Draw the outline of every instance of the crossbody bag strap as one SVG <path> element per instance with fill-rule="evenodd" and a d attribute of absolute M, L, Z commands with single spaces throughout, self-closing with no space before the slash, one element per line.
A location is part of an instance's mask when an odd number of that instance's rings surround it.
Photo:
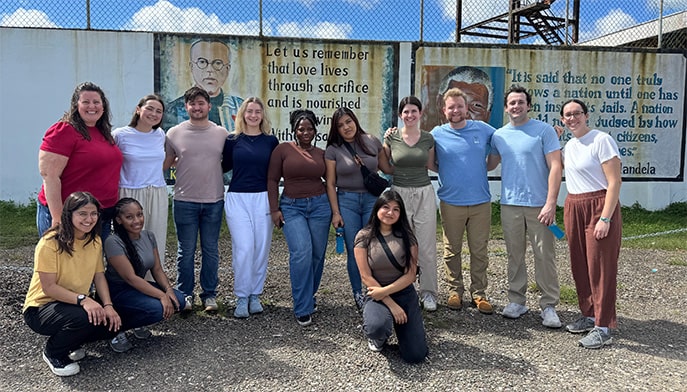
<path fill-rule="evenodd" d="M 343 143 L 347 149 L 354 159 L 354 160 L 358 166 L 362 166 L 361 161 L 362 163 L 362 159 L 359 156 L 354 150 L 350 143 L 344 141 Z"/>
<path fill-rule="evenodd" d="M 394 267 L 400 271 L 400 272 L 405 273 L 405 271 L 403 267 L 399 264 L 395 257 L 392 253 L 387 243 L 381 233 L 377 233 L 376 237 L 380 243 L 386 255 Z"/>

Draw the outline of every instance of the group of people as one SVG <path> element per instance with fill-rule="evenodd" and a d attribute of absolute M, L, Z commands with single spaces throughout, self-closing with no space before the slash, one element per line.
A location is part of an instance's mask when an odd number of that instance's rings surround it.
<path fill-rule="evenodd" d="M 612 342 L 609 328 L 615 327 L 615 281 L 622 223 L 619 210 L 620 162 L 617 146 L 605 133 L 587 127 L 588 111 L 583 101 L 571 100 L 562 105 L 561 119 L 574 135 L 562 155 L 556 132 L 563 132 L 528 116 L 532 100 L 526 89 L 515 85 L 506 93 L 504 106 L 511 122 L 498 130 L 481 121 L 470 119 L 467 95 L 453 87 L 443 95 L 443 112 L 447 122 L 428 132 L 421 130 L 422 103 L 412 95 L 401 100 L 398 111 L 404 127 L 387 131 L 383 141 L 364 131 L 354 112 L 343 106 L 333 113 L 325 150 L 315 146 L 318 118 L 309 110 L 294 110 L 289 117 L 295 141 L 280 143 L 273 134 L 264 103 L 256 96 L 241 101 L 232 133 L 210 120 L 211 98 L 205 88 L 191 87 L 183 96 L 188 119 L 164 132 L 160 127 L 166 107 L 158 95 L 142 97 L 128 126 L 111 131 L 109 105 L 101 88 L 89 82 L 76 87 L 69 112 L 46 132 L 39 154 L 39 169 L 44 180 L 38 200 L 37 225 L 41 238 L 36 248 L 34 273 L 24 306 L 24 319 L 33 330 L 49 337 L 42 355 L 54 374 L 65 376 L 78 373 L 84 342 L 108 338 L 114 351 L 123 352 L 132 347 L 125 331 L 140 339 L 152 335 L 145 327 L 193 308 L 195 296 L 194 260 L 199 236 L 201 249 L 200 302 L 207 313 L 217 311 L 220 225 L 223 211 L 231 234 L 236 319 L 263 312 L 260 296 L 265 284 L 273 227 L 282 228 L 289 251 L 289 266 L 295 319 L 302 327 L 310 324 L 318 306 L 316 296 L 322 276 L 330 226 L 343 231 L 353 302 L 363 317 L 363 328 L 370 350 L 380 351 L 395 329 L 402 359 L 412 363 L 423 361 L 428 352 L 420 306 L 431 312 L 437 309 L 436 201 L 427 169 L 439 173 L 438 197 L 444 236 L 444 259 L 449 290 L 447 305 L 451 310 L 463 308 L 462 241 L 466 232 L 470 257 L 470 302 L 480 313 L 491 314 L 495 311 L 487 296 L 488 241 L 490 236 L 491 199 L 486 172 L 502 164 L 501 217 L 508 254 L 509 301 L 501 315 L 516 319 L 526 313 L 527 272 L 525 262 L 526 239 L 530 241 L 535 258 L 535 281 L 541 292 L 540 307 L 544 326 L 561 328 L 555 309 L 560 297 L 554 250 L 554 237 L 547 227 L 554 224 L 562 168 L 565 161 L 569 195 L 565 204 L 565 226 L 582 317 L 566 327 L 572 333 L 590 332 L 579 343 L 586 348 L 599 348 Z M 175 166 L 173 217 L 177 235 L 176 288 L 171 284 L 162 266 L 166 243 L 168 199 L 163 171 Z M 392 175 L 391 189 L 378 196 L 367 190 L 362 167 Z M 226 194 L 223 179 L 226 172 L 232 173 Z M 419 279 L 419 297 L 413 284 Z"/>

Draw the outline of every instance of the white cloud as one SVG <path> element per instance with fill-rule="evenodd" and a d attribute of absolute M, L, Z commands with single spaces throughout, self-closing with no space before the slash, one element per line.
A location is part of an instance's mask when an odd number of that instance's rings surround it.
<path fill-rule="evenodd" d="M 619 9 L 612 9 L 604 16 L 598 19 L 594 23 L 594 29 L 593 33 L 595 37 L 606 35 L 611 33 L 631 27 L 637 24 L 637 21 L 630 15 Z"/>
<path fill-rule="evenodd" d="M 59 26 L 50 20 L 47 14 L 38 10 L 19 8 L 11 14 L 0 14 L 0 26 L 7 27 L 33 27 L 54 28 L 58 28 Z"/>
<path fill-rule="evenodd" d="M 131 19 L 122 27 L 127 30 L 147 31 L 184 32 L 241 35 L 258 35 L 260 26 L 258 21 L 237 22 L 233 21 L 226 23 L 222 22 L 217 15 L 213 13 L 207 14 L 199 8 L 180 8 L 165 0 L 160 0 L 155 5 L 143 7 L 133 15 Z M 267 35 L 272 31 L 262 31 Z"/>
<path fill-rule="evenodd" d="M 344 2 L 352 5 L 357 6 L 365 10 L 370 10 L 376 7 L 383 0 L 341 0 Z M 311 8 L 317 3 L 320 2 L 325 3 L 332 0 L 296 0 L 296 2 L 300 3 L 306 7 Z M 292 1 L 290 0 L 279 0 L 277 1 L 285 2 Z M 324 3 L 323 6 L 327 6 Z"/>
<path fill-rule="evenodd" d="M 347 24 L 337 24 L 329 22 L 323 22 L 315 23 L 305 22 L 301 23 L 297 22 L 290 22 L 279 24 L 276 29 L 279 36 L 316 38 L 327 39 L 345 39 L 349 37 L 353 29 L 351 25 Z"/>

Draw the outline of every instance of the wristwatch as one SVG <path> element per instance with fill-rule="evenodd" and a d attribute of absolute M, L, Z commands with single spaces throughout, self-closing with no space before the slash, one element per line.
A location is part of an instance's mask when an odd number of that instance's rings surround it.
<path fill-rule="evenodd" d="M 77 305 L 80 306 L 81 306 L 82 301 L 86 298 L 86 296 L 82 294 L 79 294 L 77 297 Z"/>

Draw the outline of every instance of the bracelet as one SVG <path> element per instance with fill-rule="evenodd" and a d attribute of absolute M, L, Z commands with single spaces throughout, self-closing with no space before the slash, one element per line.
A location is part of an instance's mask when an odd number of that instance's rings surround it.
<path fill-rule="evenodd" d="M 104 308 L 108 306 L 112 306 L 113 308 L 113 304 L 111 303 L 106 303 L 108 304 L 104 304 L 102 307 Z"/>
<path fill-rule="evenodd" d="M 332 212 L 332 215 L 340 215 L 340 213 L 338 212 Z"/>
<path fill-rule="evenodd" d="M 612 219 L 604 217 L 600 217 L 599 220 L 605 223 L 610 223 Z"/>

